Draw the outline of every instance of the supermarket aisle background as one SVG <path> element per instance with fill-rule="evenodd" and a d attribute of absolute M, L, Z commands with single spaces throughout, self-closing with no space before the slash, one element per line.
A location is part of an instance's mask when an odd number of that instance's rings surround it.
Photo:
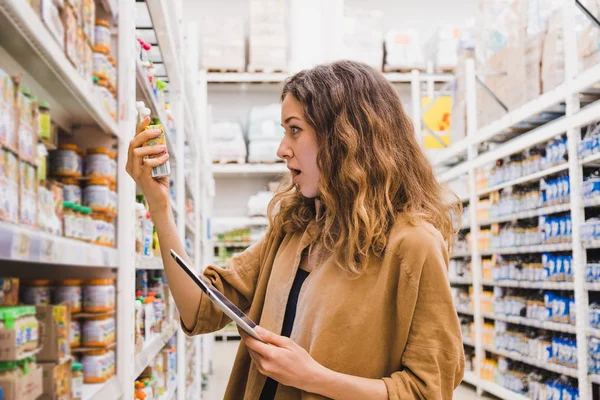
<path fill-rule="evenodd" d="M 230 340 L 225 342 L 216 341 L 214 346 L 213 373 L 210 378 L 208 389 L 205 396 L 206 400 L 222 400 L 225 392 L 227 384 L 238 347 L 239 341 Z M 472 387 L 466 385 L 458 387 L 455 393 L 454 400 L 495 399 L 488 396 L 478 397 Z"/>

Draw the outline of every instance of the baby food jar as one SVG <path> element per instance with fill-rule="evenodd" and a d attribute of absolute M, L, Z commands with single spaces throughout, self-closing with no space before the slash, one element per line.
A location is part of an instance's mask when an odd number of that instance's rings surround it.
<path fill-rule="evenodd" d="M 100 79 L 106 80 L 108 76 L 109 72 L 110 65 L 108 57 L 108 52 L 103 48 L 99 46 L 95 46 L 93 56 L 93 75 Z"/>
<path fill-rule="evenodd" d="M 22 299 L 23 303 L 30 305 L 49 305 L 51 300 L 51 288 L 49 280 L 35 280 L 31 281 L 25 281 L 22 286 Z"/>
<path fill-rule="evenodd" d="M 94 45 L 103 48 L 108 52 L 111 46 L 111 38 L 110 25 L 109 21 L 101 19 L 96 19 L 95 24 Z"/>
<path fill-rule="evenodd" d="M 63 190 L 63 197 L 64 201 L 73 203 L 78 205 L 82 203 L 82 191 L 80 186 L 79 181 L 73 178 L 62 178 Z"/>
<path fill-rule="evenodd" d="M 114 279 L 95 279 L 86 281 L 83 290 L 83 308 L 85 312 L 97 313 L 100 312 L 106 312 L 114 310 L 115 306 L 115 292 Z"/>
<path fill-rule="evenodd" d="M 81 325 L 79 320 L 72 320 L 70 324 L 70 347 L 73 348 L 80 347 L 82 342 L 82 338 Z"/>
<path fill-rule="evenodd" d="M 105 372 L 106 367 L 105 364 L 107 351 L 103 349 L 95 350 L 85 353 L 81 361 L 83 368 L 83 380 L 85 384 L 102 383 L 106 381 L 108 377 Z"/>
<path fill-rule="evenodd" d="M 92 212 L 91 215 L 92 222 L 90 234 L 92 235 L 92 243 L 94 244 L 101 245 L 105 244 L 104 238 L 105 236 L 105 232 L 106 228 L 105 227 L 106 223 L 104 219 L 104 214 Z"/>
<path fill-rule="evenodd" d="M 101 212 L 106 213 L 109 209 L 109 185 L 106 179 L 96 178 L 98 179 L 91 179 L 83 191 L 83 205 L 90 208 L 95 212 Z"/>
<path fill-rule="evenodd" d="M 82 286 L 81 288 L 82 280 L 65 280 L 57 282 L 54 293 L 55 303 L 69 303 L 71 307 L 71 312 L 76 313 L 81 312 L 82 308 Z"/>
<path fill-rule="evenodd" d="M 109 206 L 108 213 L 116 217 L 117 211 L 118 198 L 117 194 L 116 189 L 116 184 L 114 183 L 110 183 L 109 186 Z"/>
<path fill-rule="evenodd" d="M 97 316 L 82 321 L 82 326 L 81 330 L 82 334 L 82 347 L 106 347 L 114 342 L 115 333 L 115 321 L 114 317 L 104 316 Z"/>
<path fill-rule="evenodd" d="M 83 385 L 84 383 L 83 366 L 80 362 L 73 362 L 71 366 L 71 393 L 73 399 L 83 399 Z"/>
<path fill-rule="evenodd" d="M 39 323 L 36 317 L 36 308 L 32 306 L 25 306 L 20 309 L 19 313 L 20 317 L 19 317 L 22 322 L 22 328 L 24 332 L 25 338 L 24 336 L 23 351 L 32 351 L 38 347 L 39 333 Z"/>
<path fill-rule="evenodd" d="M 21 307 L 17 306 L 18 307 L 10 307 L 0 308 L 0 328 L 10 330 L 14 330 L 15 334 L 15 340 L 14 344 L 17 355 L 24 351 L 24 347 L 26 339 L 26 329 L 21 318 Z"/>
<path fill-rule="evenodd" d="M 114 152 L 109 152 L 110 167 L 109 168 L 109 178 L 112 182 L 116 182 L 117 172 L 117 154 Z"/>
<path fill-rule="evenodd" d="M 85 173 L 85 177 L 93 177 L 108 178 L 110 175 L 110 170 L 111 166 L 110 163 L 109 150 L 106 148 L 91 148 L 87 150 Z"/>
<path fill-rule="evenodd" d="M 80 158 L 77 145 L 71 144 L 60 144 L 57 150 L 56 150 L 51 153 L 51 171 L 53 175 L 61 177 L 80 177 L 82 173 Z"/>

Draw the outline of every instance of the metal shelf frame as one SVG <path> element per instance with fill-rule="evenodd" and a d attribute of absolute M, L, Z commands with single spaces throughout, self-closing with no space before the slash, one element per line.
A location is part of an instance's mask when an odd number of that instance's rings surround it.
<path fill-rule="evenodd" d="M 565 48 L 565 79 L 564 84 L 509 113 L 497 121 L 481 129 L 477 128 L 477 100 L 475 91 L 476 79 L 474 62 L 468 61 L 466 67 L 467 137 L 436 157 L 431 163 L 440 166 L 460 155 L 467 153 L 467 161 L 438 174 L 439 181 L 445 183 L 467 174 L 469 183 L 471 239 L 476 244 L 481 224 L 477 219 L 475 207 L 481 196 L 512 186 L 535 181 L 550 175 L 568 171 L 570 182 L 570 203 L 547 210 L 543 209 L 494 219 L 485 223 L 498 222 L 550 213 L 570 211 L 572 220 L 572 240 L 566 243 L 488 250 L 481 250 L 475 245 L 469 254 L 456 254 L 455 257 L 470 257 L 473 274 L 473 295 L 475 331 L 475 350 L 474 375 L 469 378 L 480 393 L 487 392 L 505 399 L 525 399 L 521 396 L 491 382 L 483 381 L 478 374 L 487 351 L 529 364 L 535 367 L 570 376 L 578 380 L 580 398 L 592 398 L 591 383 L 597 378 L 588 375 L 587 337 L 598 332 L 588 328 L 588 290 L 600 290 L 600 285 L 586 282 L 584 268 L 575 268 L 574 282 L 531 282 L 487 281 L 482 279 L 481 259 L 483 255 L 500 254 L 513 254 L 570 251 L 573 257 L 573 265 L 586 265 L 586 249 L 600 247 L 598 242 L 583 243 L 581 239 L 581 227 L 585 221 L 584 208 L 600 205 L 597 199 L 584 199 L 582 195 L 582 166 L 599 163 L 600 153 L 580 159 L 578 155 L 581 128 L 600 121 L 600 100 L 581 107 L 580 94 L 590 87 L 600 84 L 600 64 L 578 74 L 577 42 L 574 26 L 575 3 L 565 0 L 562 5 L 564 14 L 563 29 Z M 512 323 L 574 334 L 577 342 L 578 368 L 571 368 L 531 359 L 517 354 L 483 346 L 483 318 L 492 318 Z M 576 306 L 576 325 L 571 325 L 537 321 L 524 318 L 493 315 L 483 313 L 480 306 L 482 286 L 499 286 L 551 290 L 573 290 Z M 477 190 L 476 181 L 477 170 L 507 156 L 547 141 L 558 135 L 567 135 L 568 162 L 507 182 L 484 189 Z M 478 154 L 479 144 L 493 140 L 512 127 L 557 105 L 564 109 L 565 115 Z"/>

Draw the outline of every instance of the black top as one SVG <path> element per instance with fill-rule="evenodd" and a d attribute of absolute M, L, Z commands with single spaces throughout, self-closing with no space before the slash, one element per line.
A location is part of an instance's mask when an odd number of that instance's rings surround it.
<path fill-rule="evenodd" d="M 281 336 L 290 337 L 292 331 L 296 313 L 299 294 L 305 280 L 308 276 L 310 272 L 298 268 L 288 299 L 282 329 Z M 261 393 L 260 400 L 273 400 L 277 390 L 278 382 L 268 377 Z"/>

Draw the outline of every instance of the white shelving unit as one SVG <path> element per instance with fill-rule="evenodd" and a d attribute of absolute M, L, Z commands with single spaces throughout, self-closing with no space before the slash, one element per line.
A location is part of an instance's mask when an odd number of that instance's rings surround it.
<path fill-rule="evenodd" d="M 134 0 L 98 0 L 97 4 L 114 23 L 113 53 L 118 61 L 118 91 L 119 121 L 112 119 L 97 99 L 92 82 L 86 82 L 79 74 L 28 2 L 20 0 L 1 0 L 0 5 L 0 67 L 10 73 L 24 72 L 23 79 L 32 92 L 49 101 L 52 119 L 62 128 L 86 145 L 118 146 L 118 198 L 117 247 L 113 249 L 94 245 L 11 224 L 0 222 L 0 259 L 4 261 L 21 261 L 29 264 L 28 273 L 35 274 L 36 267 L 42 272 L 46 265 L 59 266 L 91 274 L 114 274 L 117 279 L 117 375 L 102 384 L 84 385 L 83 400 L 112 400 L 133 398 L 133 382 L 165 345 L 168 339 L 177 334 L 178 382 L 163 395 L 162 400 L 186 399 L 186 392 L 201 394 L 201 369 L 195 371 L 194 387 L 185 388 L 186 367 L 184 335 L 176 321 L 147 343 L 139 354 L 134 354 L 134 327 L 135 269 L 163 270 L 160 258 L 134 255 L 135 241 L 132 228 L 134 219 L 135 185 L 125 172 L 128 145 L 135 132 L 135 100 L 142 100 L 165 125 L 167 118 L 156 102 L 139 63 L 135 62 L 135 41 Z M 175 138 L 168 141 L 171 163 L 175 168 L 177 200 L 172 205 L 181 238 L 187 233 L 197 238 L 193 241 L 196 265 L 199 271 L 204 256 L 197 228 L 202 226 L 202 181 L 197 185 L 186 184 L 184 177 L 184 147 L 190 147 L 192 159 L 192 177 L 200 176 L 203 161 L 199 137 L 205 134 L 205 115 L 197 111 L 203 105 L 185 101 L 177 94 L 184 93 L 184 82 L 197 82 L 186 78 L 191 72 L 183 68 L 183 38 L 181 30 L 181 1 L 147 0 L 148 9 L 166 66 L 172 94 L 171 105 L 176 126 Z M 185 197 L 193 199 L 196 216 L 194 223 L 185 223 Z M 195 337 L 196 359 L 201 360 L 201 337 Z M 196 87 L 188 85 L 186 89 L 194 93 Z M 79 131 L 78 126 L 86 126 L 86 132 Z"/>
<path fill-rule="evenodd" d="M 564 243 L 482 250 L 473 245 L 470 252 L 454 253 L 453 257 L 471 259 L 473 318 L 475 325 L 475 360 L 472 372 L 465 377 L 465 381 L 475 386 L 479 392 L 487 392 L 503 399 L 523 399 L 527 398 L 495 383 L 481 379 L 479 373 L 486 352 L 541 369 L 577 379 L 580 399 L 592 399 L 591 381 L 600 384 L 598 377 L 588 375 L 588 337 L 598 332 L 588 327 L 588 291 L 600 289 L 598 283 L 588 284 L 585 278 L 586 249 L 599 247 L 599 242 L 585 243 L 581 240 L 580 231 L 585 219 L 584 208 L 600 204 L 597 199 L 582 199 L 582 166 L 598 164 L 600 153 L 579 159 L 580 128 L 600 121 L 600 100 L 590 102 L 587 98 L 585 106 L 580 103 L 581 93 L 597 92 L 600 82 L 600 64 L 578 73 L 576 36 L 574 28 L 575 4 L 566 0 L 563 4 L 564 17 L 563 28 L 565 48 L 565 83 L 508 113 L 499 120 L 484 127 L 477 127 L 476 73 L 474 62 L 468 62 L 466 68 L 467 134 L 465 139 L 451 146 L 432 160 L 434 167 L 444 171 L 437 174 L 439 181 L 445 183 L 467 176 L 469 189 L 469 222 L 472 243 L 477 243 L 480 226 L 569 211 L 572 219 L 572 240 Z M 571 368 L 483 345 L 483 328 L 484 318 L 525 326 L 535 327 L 563 334 L 576 335 L 578 368 Z M 481 293 L 484 286 L 545 290 L 572 291 L 576 302 L 576 325 L 572 325 L 483 312 L 481 308 Z M 513 186 L 535 182 L 552 175 L 568 172 L 570 179 L 570 199 L 568 203 L 491 219 L 482 223 L 478 218 L 476 204 L 482 196 Z M 498 281 L 482 280 L 482 256 L 537 253 L 543 252 L 572 252 L 574 269 L 574 282 L 552 282 Z M 482 189 L 478 188 L 476 174 L 480 168 L 487 167 L 499 160 L 564 134 L 567 138 L 568 161 L 519 178 Z M 508 139 L 503 135 L 514 127 L 529 121 L 538 127 Z M 541 112 L 560 111 L 564 116 L 543 121 L 540 117 Z M 480 145 L 494 140 L 494 144 L 485 152 Z M 459 164 L 451 164 L 461 157 L 467 160 Z M 459 314 L 465 314 L 463 309 L 457 309 Z M 464 283 L 451 281 L 451 285 Z"/>

